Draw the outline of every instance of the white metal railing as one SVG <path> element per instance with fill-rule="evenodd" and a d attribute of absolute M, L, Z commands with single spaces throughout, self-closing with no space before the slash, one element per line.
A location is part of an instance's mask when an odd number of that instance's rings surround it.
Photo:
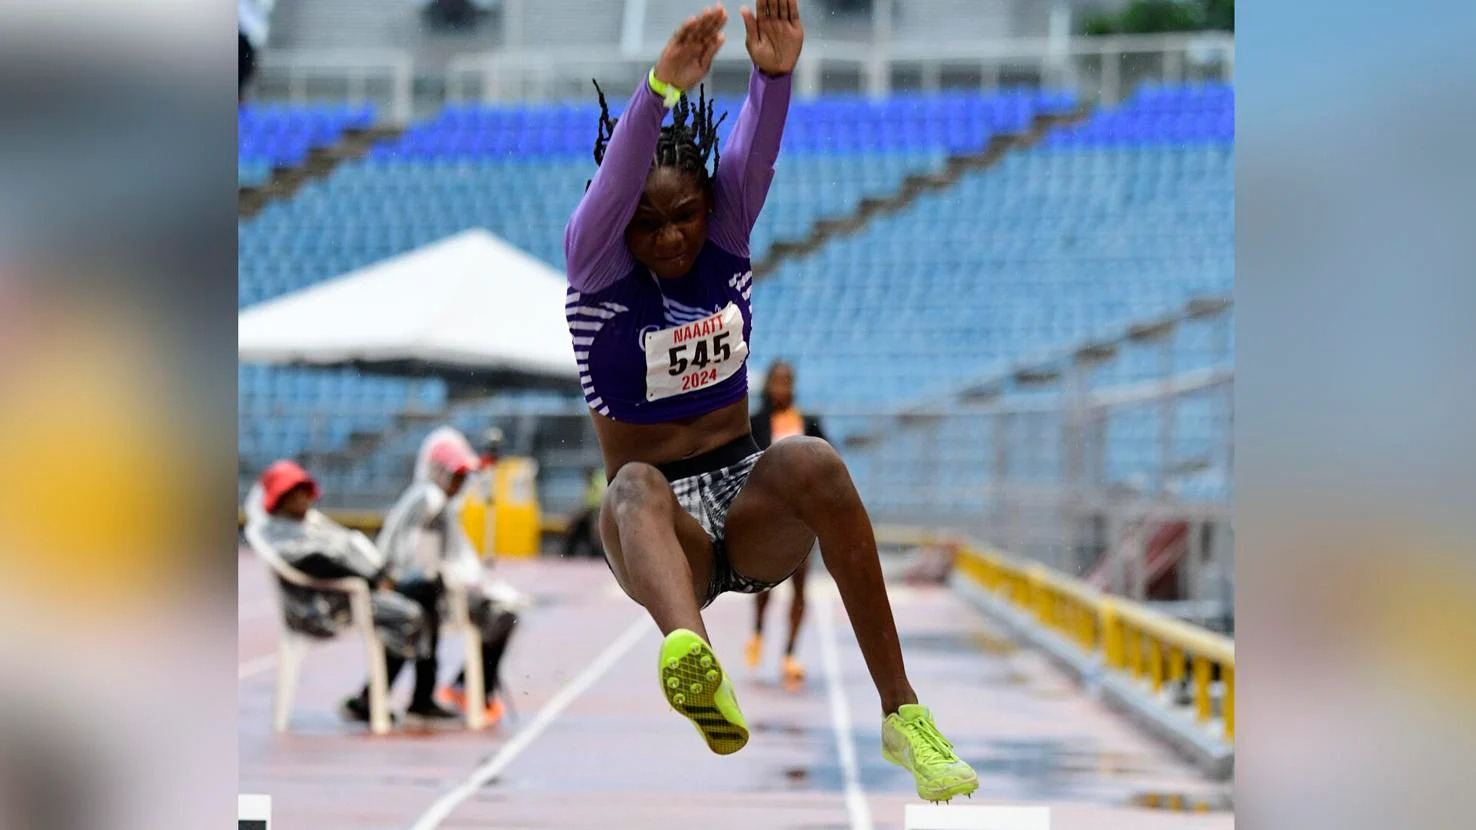
<path fill-rule="evenodd" d="M 957 43 L 909 41 L 869 43 L 818 40 L 809 44 L 795 74 L 798 96 L 860 91 L 873 96 L 884 96 L 902 84 L 936 91 L 944 86 L 944 76 L 968 75 L 982 88 L 998 88 L 1005 78 L 1031 78 L 1041 85 L 1073 88 L 1087 103 L 1114 104 L 1138 82 L 1179 83 L 1196 78 L 1231 79 L 1234 65 L 1234 37 L 1224 33 L 1177 33 L 1156 35 L 1014 38 Z M 546 100 L 588 95 L 589 77 L 636 77 L 657 58 L 660 45 L 627 42 L 600 47 L 515 48 L 454 56 L 446 64 L 443 89 L 446 102 Z M 388 123 L 407 124 L 414 111 L 414 63 L 410 53 L 399 48 L 299 52 L 268 49 L 260 55 L 257 84 L 259 98 L 301 104 L 316 100 L 373 102 L 383 107 Z M 749 62 L 742 49 L 729 48 L 714 61 L 714 72 L 727 74 L 708 83 L 720 92 L 740 92 Z M 435 107 L 442 100 L 420 102 Z"/>
<path fill-rule="evenodd" d="M 255 84 L 261 100 L 278 100 L 300 105 L 319 100 L 345 101 L 352 104 L 373 103 L 382 107 L 381 121 L 398 125 L 409 123 L 413 112 L 413 60 L 409 52 L 396 49 L 355 49 L 300 51 L 267 50 L 259 54 Z"/>
<path fill-rule="evenodd" d="M 1229 80 L 1233 74 L 1234 36 L 1222 33 L 1175 34 L 1092 37 L 1005 39 L 954 44 L 931 42 L 856 43 L 825 41 L 809 44 L 797 70 L 797 91 L 802 97 L 857 88 L 876 97 L 892 91 L 898 70 L 917 70 L 923 91 L 940 89 L 944 71 L 973 70 L 983 87 L 999 87 L 1002 73 L 1009 70 L 1033 73 L 1043 85 L 1076 87 L 1087 101 L 1115 104 L 1135 81 L 1178 83 L 1191 79 L 1191 67 L 1203 70 L 1199 76 Z M 660 45 L 645 45 L 638 51 L 582 48 L 520 49 L 456 56 L 446 68 L 447 99 L 455 101 L 479 100 L 486 102 L 567 97 L 587 85 L 589 76 L 603 74 L 636 76 L 657 57 Z M 745 53 L 731 49 L 714 60 L 715 71 L 747 68 Z"/>

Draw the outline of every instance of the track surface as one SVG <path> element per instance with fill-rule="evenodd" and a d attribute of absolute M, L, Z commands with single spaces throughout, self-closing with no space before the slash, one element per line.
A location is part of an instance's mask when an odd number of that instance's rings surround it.
<path fill-rule="evenodd" d="M 277 628 L 275 602 L 263 565 L 244 552 L 240 556 L 239 697 L 240 792 L 273 795 L 274 830 L 427 830 L 439 828 L 706 830 L 901 830 L 904 805 L 918 802 L 909 776 L 880 757 L 880 709 L 854 638 L 829 578 L 813 576 L 811 609 L 798 651 L 811 676 L 803 690 L 785 691 L 777 680 L 778 651 L 787 620 L 787 586 L 771 605 L 766 660 L 755 673 L 745 669 L 741 653 L 752 626 L 752 599 L 725 595 L 706 612 L 716 651 L 731 674 L 754 736 L 746 748 L 729 758 L 712 755 L 687 721 L 668 709 L 655 680 L 658 634 L 635 604 L 620 594 L 602 562 L 545 560 L 504 563 L 500 574 L 537 598 L 510 647 L 503 669 L 517 715 L 490 731 L 473 735 L 458 727 L 403 729 L 379 738 L 337 719 L 337 701 L 363 683 L 362 645 L 352 638 L 324 644 L 305 662 L 290 733 L 275 736 L 270 728 Z M 895 588 L 891 595 L 913 684 L 957 749 L 980 772 L 981 790 L 966 804 L 1050 804 L 1054 830 L 1129 828 L 1232 828 L 1231 813 L 1188 814 L 1130 807 L 1133 798 L 1149 792 L 1224 797 L 1228 786 L 1207 782 L 1172 753 L 1081 690 L 1037 653 L 1017 648 L 1002 632 L 944 588 Z M 443 678 L 460 666 L 459 638 L 443 637 Z M 407 669 L 396 687 L 395 708 L 404 706 L 410 680 Z"/>

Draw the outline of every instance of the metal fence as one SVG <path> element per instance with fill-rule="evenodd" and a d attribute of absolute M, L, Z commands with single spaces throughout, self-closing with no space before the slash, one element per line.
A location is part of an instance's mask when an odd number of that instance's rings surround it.
<path fill-rule="evenodd" d="M 879 97 L 896 90 L 936 91 L 945 88 L 996 89 L 1005 86 L 1074 88 L 1090 104 L 1114 104 L 1125 92 L 1144 82 L 1175 83 L 1197 80 L 1231 80 L 1234 60 L 1234 36 L 1217 33 L 1060 38 L 1019 38 L 961 43 L 943 41 L 870 43 L 822 42 L 807 44 L 805 57 L 796 68 L 796 86 L 799 96 L 858 92 Z M 555 99 L 586 96 L 591 75 L 635 78 L 658 57 L 659 43 L 635 54 L 614 49 L 531 49 L 458 56 L 446 66 L 447 96 L 450 100 L 506 101 Z M 749 64 L 742 52 L 731 51 L 717 57 L 709 84 L 720 94 L 741 94 L 746 87 Z"/>
<path fill-rule="evenodd" d="M 1017 86 L 1074 89 L 1085 104 L 1112 105 L 1143 82 L 1171 84 L 1201 80 L 1230 81 L 1234 66 L 1234 37 L 1223 32 L 1092 37 L 1022 38 L 965 42 L 932 41 L 865 43 L 820 40 L 809 44 L 795 72 L 798 97 L 853 93 L 882 96 L 898 90 L 989 89 Z M 409 50 L 393 49 L 300 52 L 269 49 L 262 53 L 254 95 L 260 101 L 298 104 L 347 101 L 376 103 L 385 123 L 400 125 L 451 102 L 509 102 L 588 98 L 590 77 L 637 79 L 656 59 L 661 44 L 650 44 L 631 52 L 613 44 L 603 48 L 518 48 L 453 56 L 443 70 L 419 71 Z M 750 64 L 741 50 L 729 50 L 717 57 L 707 87 L 718 94 L 739 95 L 745 90 Z"/>
<path fill-rule="evenodd" d="M 1105 590 L 1139 599 L 1166 598 L 1178 616 L 1221 627 L 1227 625 L 1233 600 L 1232 317 L 1228 298 L 1193 302 L 1180 313 L 1132 327 L 1118 337 L 1095 341 L 969 384 L 947 399 L 883 413 L 833 410 L 822 413 L 876 522 L 927 527 L 977 539 L 1071 575 L 1093 576 Z M 1183 554 L 1169 585 L 1155 571 L 1165 551 Z"/>

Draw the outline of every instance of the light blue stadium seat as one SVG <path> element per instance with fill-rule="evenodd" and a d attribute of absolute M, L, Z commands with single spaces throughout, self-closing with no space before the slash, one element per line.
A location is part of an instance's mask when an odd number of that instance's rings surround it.
<path fill-rule="evenodd" d="M 763 328 L 754 354 L 785 357 L 800 365 L 801 395 L 814 406 L 887 404 L 945 389 L 968 367 L 992 365 L 1030 350 L 1052 347 L 1173 307 L 1198 294 L 1229 292 L 1233 275 L 1233 95 L 1227 86 L 1149 89 L 1080 126 L 1055 130 L 1042 146 L 1010 154 L 988 170 L 967 174 L 947 191 L 925 194 L 901 213 L 876 219 L 855 235 L 837 238 L 804 259 L 787 261 L 755 289 L 754 304 Z M 563 225 L 594 169 L 590 154 L 597 108 L 587 101 L 516 107 L 451 106 L 393 139 L 241 224 L 240 303 L 249 305 L 428 243 L 467 227 L 484 226 L 560 268 Z M 1037 112 L 1067 112 L 1077 104 L 1071 94 L 1009 90 L 996 95 L 903 93 L 877 103 L 854 95 L 794 103 L 773 186 L 751 242 L 757 260 L 779 240 L 803 238 L 817 220 L 850 212 L 861 199 L 894 193 L 908 175 L 940 169 L 949 154 L 983 148 L 993 133 L 1026 127 Z M 344 445 L 352 432 L 386 429 L 394 411 L 410 407 L 437 410 L 447 402 L 443 383 L 242 367 L 242 461 L 260 465 L 278 455 Z M 294 157 L 366 117 L 248 110 L 242 112 L 242 159 Z M 368 487 L 405 474 L 395 460 L 414 448 L 402 441 L 344 476 L 343 486 Z M 1109 466 L 1123 476 L 1143 468 L 1148 427 L 1131 427 Z M 1221 428 L 1185 414 L 1179 440 L 1186 453 L 1210 445 Z M 1205 365 L 1215 350 L 1200 342 L 1182 348 L 1183 366 Z M 304 417 L 298 429 L 268 412 L 284 406 L 334 417 Z M 1155 371 L 1152 355 L 1143 355 L 1117 373 L 1135 379 Z M 1194 481 L 1204 492 L 1225 492 L 1225 479 Z M 723 101 L 731 113 L 723 132 L 732 127 L 738 101 Z M 242 183 L 262 169 L 242 164 Z"/>

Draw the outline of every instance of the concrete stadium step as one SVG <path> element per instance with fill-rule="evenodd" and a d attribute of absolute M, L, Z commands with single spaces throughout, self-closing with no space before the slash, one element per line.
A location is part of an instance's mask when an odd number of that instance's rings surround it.
<path fill-rule="evenodd" d="M 399 127 L 377 127 L 366 129 L 350 129 L 345 131 L 339 140 L 331 146 L 312 149 L 303 165 L 276 168 L 268 182 L 260 187 L 241 187 L 238 194 L 238 210 L 241 218 L 248 219 L 256 215 L 270 199 L 290 199 L 306 181 L 327 177 L 342 162 L 364 157 L 377 142 L 400 135 L 404 129 Z"/>

